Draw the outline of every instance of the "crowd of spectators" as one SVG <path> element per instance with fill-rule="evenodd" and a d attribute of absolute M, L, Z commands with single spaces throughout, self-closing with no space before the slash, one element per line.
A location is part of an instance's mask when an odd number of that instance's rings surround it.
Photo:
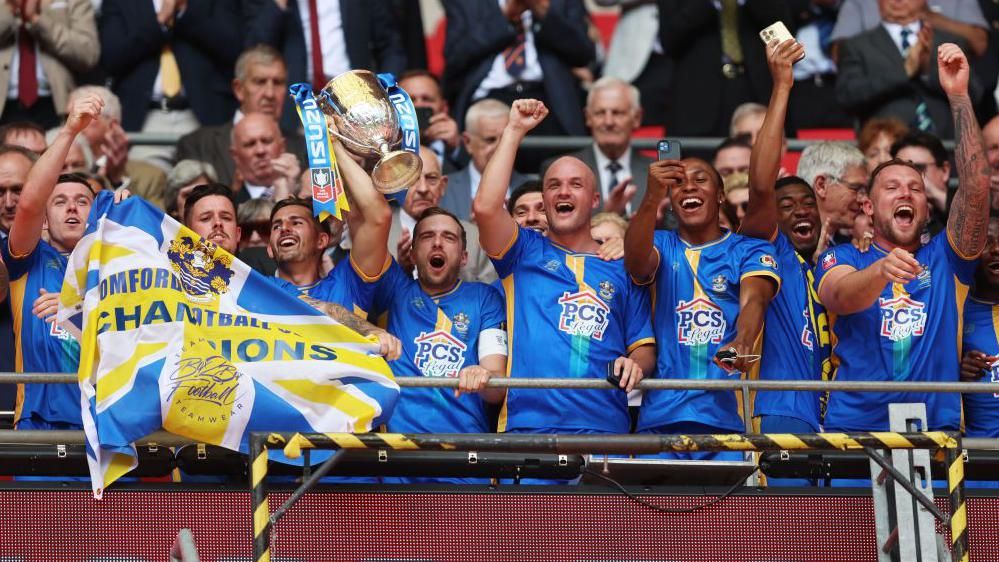
<path fill-rule="evenodd" d="M 442 0 L 446 31 L 441 76 L 429 72 L 419 0 L 5 0 L 0 6 L 0 239 L 3 249 L 0 271 L 0 371 L 76 371 L 65 334 L 49 322 L 61 279 L 44 264 L 63 263 L 75 244 L 94 193 L 105 189 L 141 197 L 341 321 L 379 339 L 397 374 L 460 377 L 459 392 L 407 388 L 391 431 L 492 431 L 488 404 L 502 404 L 497 428 L 517 432 L 728 432 L 744 428 L 732 392 L 674 391 L 631 396 L 638 417 L 629 418 L 627 393 L 522 390 L 503 393 L 484 385 L 493 376 L 606 377 L 609 365 L 628 392 L 644 377 L 921 380 L 999 380 L 999 342 L 970 320 L 999 305 L 999 221 L 988 222 L 989 208 L 999 208 L 999 156 L 996 77 L 999 67 L 999 4 L 986 0 L 590 0 Z M 389 205 L 371 186 L 370 166 L 334 143 L 353 207 L 346 222 L 317 223 L 310 215 L 311 177 L 289 83 L 307 82 L 315 89 L 352 68 L 392 73 L 427 117 L 420 122 L 422 175 L 399 205 Z M 832 394 L 826 415 L 815 393 L 761 393 L 754 413 L 768 431 L 887 430 L 887 401 L 924 401 L 933 429 L 961 428 L 960 398 L 900 393 L 879 395 Z M 674 137 L 722 138 L 704 158 L 658 160 L 633 145 L 648 130 Z M 35 390 L 19 398 L 16 423 L 25 427 L 74 427 L 76 419 L 52 410 L 71 399 Z M 999 437 L 999 400 L 965 403 L 966 426 Z M 585 147 L 570 152 L 519 149 L 527 135 L 590 137 Z M 413 343 L 433 331 L 445 331 L 460 351 L 449 363 Z M 786 138 L 817 128 L 855 141 L 822 140 L 790 155 Z M 587 7 L 620 8 L 607 50 Z M 764 45 L 758 32 L 781 20 L 797 40 Z M 132 146 L 128 133 L 159 133 L 177 142 Z M 410 305 L 437 313 L 426 326 Z M 952 337 L 963 328 L 973 347 Z"/>

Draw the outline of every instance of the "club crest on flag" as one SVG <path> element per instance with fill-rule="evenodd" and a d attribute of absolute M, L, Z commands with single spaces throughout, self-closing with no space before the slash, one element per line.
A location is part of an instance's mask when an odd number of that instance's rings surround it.
<path fill-rule="evenodd" d="M 171 243 L 167 253 L 173 270 L 179 277 L 185 292 L 190 300 L 197 302 L 209 302 L 216 296 L 226 293 L 232 274 L 231 266 L 233 258 L 210 241 L 201 240 L 191 233 L 186 233 L 182 231 Z"/>

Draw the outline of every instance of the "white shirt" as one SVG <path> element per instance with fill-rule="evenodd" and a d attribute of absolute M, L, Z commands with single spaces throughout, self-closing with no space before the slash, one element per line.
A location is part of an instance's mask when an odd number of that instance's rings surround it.
<path fill-rule="evenodd" d="M 273 195 L 273 186 L 263 186 L 252 184 L 248 182 L 244 182 L 244 187 L 253 200 L 263 198 L 270 199 Z"/>
<path fill-rule="evenodd" d="M 902 56 L 906 57 L 906 51 L 902 49 L 902 30 L 907 29 L 911 32 L 908 37 L 908 42 L 910 49 L 918 40 L 918 36 L 921 26 L 921 22 L 918 20 L 904 26 L 900 24 L 887 22 L 882 22 L 882 24 L 891 37 Z"/>
<path fill-rule="evenodd" d="M 340 6 L 340 0 L 317 0 L 317 9 L 318 15 L 320 42 L 324 73 L 331 78 L 335 77 L 351 69 L 346 48 L 342 17 Z M 307 53 L 306 60 L 307 78 L 309 82 L 314 82 L 312 60 L 312 39 L 309 0 L 297 0 Z"/>
<path fill-rule="evenodd" d="M 13 55 L 9 69 L 9 82 L 7 95 L 7 99 L 17 99 L 19 96 L 19 78 L 20 56 L 17 35 L 21 30 L 16 28 L 13 50 Z M 51 96 L 51 92 L 47 79 L 42 68 L 38 40 L 35 39 L 34 49 L 35 51 L 35 64 L 36 68 L 35 73 L 38 85 L 38 93 L 39 97 Z"/>
<path fill-rule="evenodd" d="M 519 78 L 514 78 L 507 72 L 502 52 L 495 56 L 489 72 L 474 93 L 471 99 L 475 100 L 485 97 L 490 90 L 500 89 L 513 85 L 516 81 L 531 82 L 540 82 L 543 78 L 543 73 L 539 62 L 532 29 L 533 20 L 531 10 L 526 10 L 521 14 L 522 23 L 525 33 L 525 67 Z M 505 0 L 498 0 L 501 11 L 505 7 Z"/>
<path fill-rule="evenodd" d="M 474 200 L 481 180 L 481 172 L 476 169 L 475 163 L 470 161 L 468 168 L 469 172 L 470 185 L 470 189 L 471 199 Z"/>
<path fill-rule="evenodd" d="M 598 146 L 595 143 L 593 146 L 596 159 L 596 163 L 601 191 L 601 202 L 605 202 L 608 198 L 611 190 L 616 186 L 608 185 L 610 178 L 610 172 L 607 167 L 613 161 L 602 153 Z M 631 154 L 630 145 L 617 161 L 621 168 L 616 175 L 618 183 L 627 178 L 633 178 L 630 166 Z M 629 204 L 629 213 L 630 211 L 630 202 Z"/>

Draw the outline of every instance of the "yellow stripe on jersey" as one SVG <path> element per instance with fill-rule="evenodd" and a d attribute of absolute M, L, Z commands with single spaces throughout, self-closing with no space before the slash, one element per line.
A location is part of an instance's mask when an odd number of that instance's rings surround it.
<path fill-rule="evenodd" d="M 437 313 L 437 317 L 435 325 L 435 331 L 441 331 L 445 332 L 450 333 L 452 328 L 452 322 L 447 316 L 442 309 L 438 308 Z"/>
<path fill-rule="evenodd" d="M 699 282 L 697 274 L 701 253 L 699 249 L 685 248 L 684 254 L 692 270 L 693 276 L 693 299 L 702 298 L 709 300 L 711 300 L 704 291 Z"/>

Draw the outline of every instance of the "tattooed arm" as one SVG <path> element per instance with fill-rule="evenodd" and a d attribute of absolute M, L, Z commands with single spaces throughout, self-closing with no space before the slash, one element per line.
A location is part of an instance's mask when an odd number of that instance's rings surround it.
<path fill-rule="evenodd" d="M 380 354 L 385 356 L 389 360 L 394 360 L 398 358 L 401 352 L 401 342 L 386 331 L 366 321 L 340 305 L 335 303 L 317 300 L 310 297 L 301 297 L 304 301 L 346 327 L 366 337 L 373 336 L 377 339 L 380 346 Z"/>
<path fill-rule="evenodd" d="M 954 121 L 956 146 L 955 157 L 959 181 L 959 186 L 953 200 L 947 226 L 948 237 L 954 250 L 963 257 L 969 259 L 977 257 L 983 250 L 986 242 L 989 216 L 989 178 L 991 170 L 986 158 L 983 137 L 968 94 L 969 64 L 964 53 L 955 44 L 942 44 L 938 51 L 938 65 L 941 85 L 948 96 Z"/>

